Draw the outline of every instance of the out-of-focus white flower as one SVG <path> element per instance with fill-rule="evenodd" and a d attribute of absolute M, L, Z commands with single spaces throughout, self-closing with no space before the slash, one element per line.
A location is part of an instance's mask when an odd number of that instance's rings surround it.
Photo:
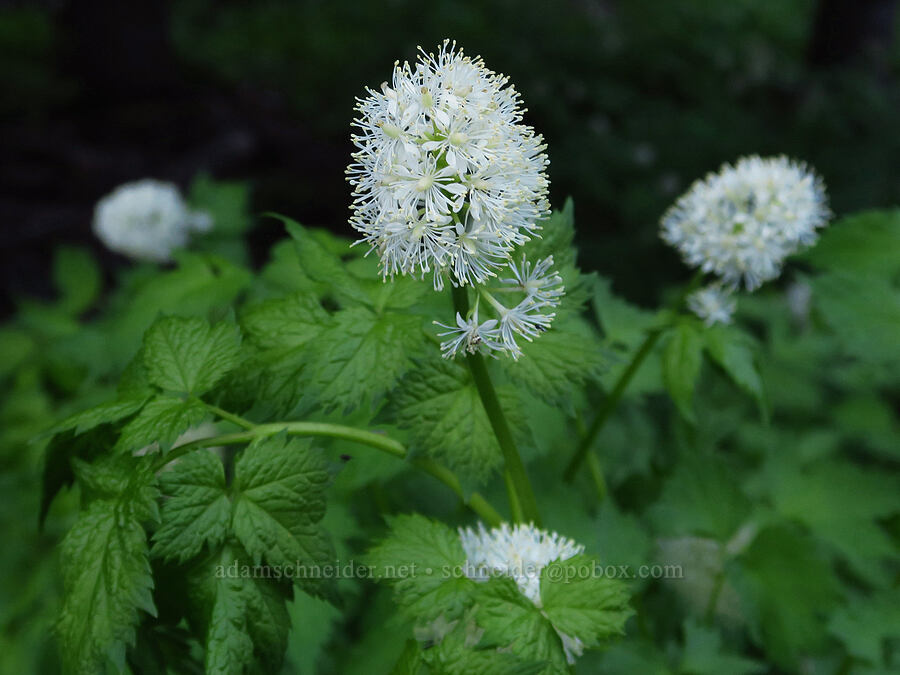
<path fill-rule="evenodd" d="M 809 317 L 812 295 L 812 289 L 810 285 L 803 281 L 793 281 L 786 290 L 785 294 L 790 311 L 793 318 L 797 323 L 802 324 L 806 323 Z"/>
<path fill-rule="evenodd" d="M 550 256 L 533 265 L 523 257 L 520 265 L 509 261 L 508 268 L 513 277 L 501 279 L 502 286 L 493 292 L 482 286 L 477 287 L 478 299 L 470 316 L 466 318 L 457 313 L 457 326 L 449 326 L 436 321 L 435 324 L 447 330 L 440 337 L 452 336 L 441 344 L 441 349 L 445 357 L 450 358 L 462 349 L 470 353 L 481 351 L 492 355 L 496 352 L 506 352 L 516 361 L 522 353 L 517 337 L 530 342 L 548 328 L 555 316 L 555 312 L 545 313 L 546 309 L 558 306 L 564 293 L 562 278 L 551 269 L 554 260 Z M 521 299 L 510 307 L 495 296 L 508 293 L 517 294 Z M 481 299 L 485 299 L 485 307 L 496 316 L 483 321 L 479 320 L 479 308 Z"/>
<path fill-rule="evenodd" d="M 706 287 L 693 292 L 687 298 L 687 308 L 704 321 L 707 326 L 711 326 L 717 323 L 730 324 L 738 302 L 732 297 L 732 289 L 723 287 L 721 283 L 714 283 Z"/>
<path fill-rule="evenodd" d="M 814 243 L 818 229 L 825 226 L 830 216 L 823 181 L 807 166 L 784 157 L 766 158 L 751 156 L 740 159 L 734 167 L 725 163 L 718 173 L 696 182 L 668 211 L 662 219 L 662 238 L 680 251 L 687 264 L 715 274 L 726 284 L 736 287 L 742 282 L 749 291 L 779 275 L 785 259 L 800 249 Z"/>
<path fill-rule="evenodd" d="M 95 233 L 109 249 L 135 259 L 157 262 L 170 262 L 173 250 L 186 246 L 192 231 L 208 231 L 214 224 L 207 213 L 190 210 L 174 184 L 148 179 L 121 185 L 97 203 L 94 214 L 93 227 Z"/>
<path fill-rule="evenodd" d="M 433 275 L 435 288 L 441 289 L 446 275 L 457 285 L 484 283 L 505 265 L 513 248 L 533 235 L 548 212 L 545 144 L 540 136 L 522 122 L 519 95 L 506 78 L 488 69 L 480 58 L 467 57 L 455 44 L 445 40 L 437 54 L 420 53 L 417 64 L 395 64 L 392 80 L 358 101 L 353 141 L 357 149 L 347 173 L 354 190 L 351 223 L 380 257 L 383 274 Z"/>
<path fill-rule="evenodd" d="M 543 607 L 540 592 L 540 580 L 541 570 L 552 562 L 566 560 L 584 552 L 584 547 L 556 533 L 539 529 L 532 525 L 518 524 L 514 526 L 504 523 L 499 527 L 488 530 L 480 522 L 476 531 L 471 528 L 460 529 L 460 538 L 466 558 L 465 572 L 468 577 L 478 581 L 486 581 L 492 576 L 503 575 L 513 579 L 523 595 L 539 608 Z M 556 629 L 561 639 L 568 663 L 572 664 L 583 651 L 583 643 L 577 638 L 565 634 Z"/>

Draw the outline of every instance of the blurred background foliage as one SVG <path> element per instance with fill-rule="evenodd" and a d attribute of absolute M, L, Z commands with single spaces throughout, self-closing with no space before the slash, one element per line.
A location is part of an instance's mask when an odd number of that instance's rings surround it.
<path fill-rule="evenodd" d="M 582 262 L 615 278 L 617 289 L 643 302 L 655 301 L 660 282 L 684 274 L 674 254 L 659 243 L 656 224 L 668 204 L 694 180 L 745 153 L 786 154 L 809 162 L 824 176 L 836 213 L 895 204 L 900 198 L 900 79 L 900 46 L 892 38 L 898 18 L 895 0 L 678 0 L 567 0 L 550 4 L 538 0 L 386 1 L 188 0 L 176 1 L 51 0 L 0 7 L 0 64 L 3 158 L 0 162 L 0 221 L 10 236 L 3 255 L 4 287 L 48 293 L 47 272 L 54 242 L 90 240 L 89 221 L 93 203 L 118 183 L 147 176 L 187 183 L 199 172 L 251 182 L 253 211 L 280 210 L 304 222 L 346 233 L 348 190 L 343 174 L 350 153 L 349 132 L 354 97 L 388 77 L 393 60 L 414 59 L 417 44 L 431 50 L 447 36 L 511 77 L 529 109 L 527 118 L 548 140 L 553 204 L 572 196 L 577 204 Z M 279 232 L 273 226 L 252 236 L 257 262 Z"/>

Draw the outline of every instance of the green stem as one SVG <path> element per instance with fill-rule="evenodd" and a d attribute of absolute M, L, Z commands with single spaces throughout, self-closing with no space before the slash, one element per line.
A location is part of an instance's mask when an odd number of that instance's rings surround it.
<path fill-rule="evenodd" d="M 654 329 L 649 332 L 639 349 L 625 370 L 620 376 L 610 394 L 604 402 L 587 432 L 583 437 L 565 470 L 563 475 L 565 482 L 571 482 L 607 420 L 615 410 L 621 397 L 632 379 L 657 342 L 662 332 L 662 329 Z"/>
<path fill-rule="evenodd" d="M 239 416 L 211 404 L 201 401 L 208 410 L 219 417 L 236 425 L 246 430 L 254 429 L 257 425 Z"/>
<path fill-rule="evenodd" d="M 401 459 L 405 459 L 408 453 L 405 447 L 397 441 L 379 433 L 329 423 L 307 422 L 281 422 L 255 425 L 247 430 L 194 441 L 174 448 L 167 454 L 159 459 L 155 468 L 158 471 L 171 462 L 199 448 L 243 444 L 262 438 L 283 432 L 293 436 L 313 436 L 337 438 L 352 441 L 375 448 Z M 477 493 L 472 493 L 467 501 L 459 480 L 449 469 L 427 458 L 414 458 L 409 461 L 412 465 L 434 477 L 446 485 L 470 508 L 487 523 L 493 526 L 499 525 L 503 519 L 484 497 Z"/>
<path fill-rule="evenodd" d="M 586 435 L 582 439 L 565 470 L 563 475 L 565 482 L 572 482 L 582 462 L 589 453 L 594 442 L 608 419 L 614 411 L 628 385 L 665 330 L 671 324 L 671 320 L 666 325 L 652 329 L 646 336 L 644 341 L 628 366 L 617 381 L 611 393 L 599 411 Z M 674 321 L 687 298 L 700 284 L 703 278 L 703 272 L 698 270 L 671 306 Z"/>
<path fill-rule="evenodd" d="M 505 482 L 514 522 L 531 522 L 538 526 L 542 525 L 533 491 L 527 474 L 482 356 L 478 352 L 467 354 L 467 362 L 482 403 L 488 417 L 504 458 L 505 470 Z M 455 310 L 464 317 L 468 314 L 468 300 L 466 288 L 453 286 L 452 291 Z"/>

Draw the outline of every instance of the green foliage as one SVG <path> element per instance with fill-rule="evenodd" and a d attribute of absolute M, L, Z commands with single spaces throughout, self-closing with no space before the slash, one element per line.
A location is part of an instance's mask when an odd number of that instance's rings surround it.
<path fill-rule="evenodd" d="M 14 672 L 277 672 L 458 674 L 796 672 L 809 665 L 888 673 L 898 664 L 895 574 L 900 552 L 898 529 L 896 320 L 892 313 L 900 270 L 895 248 L 897 212 L 869 212 L 835 223 L 800 261 L 812 293 L 811 311 L 793 308 L 774 284 L 741 298 L 734 325 L 707 327 L 677 307 L 646 310 L 613 293 L 610 281 L 581 274 L 576 265 L 572 203 L 545 221 L 542 236 L 524 247 L 531 258 L 554 255 L 569 293 L 550 330 L 524 346 L 520 360 L 487 360 L 488 370 L 533 485 L 545 527 L 584 545 L 587 553 L 543 568 L 538 605 L 510 578 L 470 579 L 458 529 L 506 512 L 502 454 L 465 359 L 442 359 L 430 322 L 450 314 L 450 298 L 424 281 L 378 278 L 377 261 L 343 239 L 287 221 L 291 238 L 274 246 L 271 261 L 256 275 L 231 261 L 244 259 L 235 245 L 246 221 L 246 189 L 200 179 L 191 200 L 229 224 L 229 237 L 198 240 L 203 254 L 185 254 L 173 269 L 131 268 L 104 294 L 89 256 L 67 249 L 56 260 L 57 299 L 21 302 L 18 314 L 0 330 L 0 488 L 6 496 L 2 524 L 11 545 L 0 556 L 0 670 Z M 591 447 L 597 459 L 563 484 L 561 470 L 643 345 L 658 337 Z M 585 650 L 571 665 L 565 655 Z"/>
<path fill-rule="evenodd" d="M 80 477 L 90 492 L 97 494 L 80 516 L 61 544 L 65 592 L 65 597 L 58 625 L 63 662 L 68 670 L 78 673 L 97 673 L 110 661 L 120 669 L 124 666 L 125 647 L 134 642 L 139 611 L 156 614 L 151 592 L 153 585 L 146 537 L 142 523 L 156 517 L 156 506 L 151 472 L 146 462 L 110 460 L 102 465 L 84 470 Z"/>
<path fill-rule="evenodd" d="M 226 323 L 221 323 L 212 327 L 201 319 L 185 319 L 172 317 L 158 320 L 145 335 L 143 351 L 144 363 L 150 381 L 163 390 L 189 395 L 201 395 L 210 389 L 238 363 L 239 341 L 235 329 Z"/>

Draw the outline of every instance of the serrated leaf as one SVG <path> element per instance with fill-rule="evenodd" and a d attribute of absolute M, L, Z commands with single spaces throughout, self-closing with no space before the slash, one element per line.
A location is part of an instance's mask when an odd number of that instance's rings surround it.
<path fill-rule="evenodd" d="M 420 353 L 426 343 L 419 316 L 389 313 L 379 316 L 363 308 L 341 310 L 333 316 L 331 323 L 310 346 L 306 359 L 308 363 L 303 375 L 304 381 L 309 384 L 316 402 L 326 409 L 352 410 L 367 400 L 377 397 L 394 387 L 398 380 L 412 365 L 412 358 Z"/>
<path fill-rule="evenodd" d="M 563 561 L 552 562 L 541 571 L 540 592 L 544 611 L 551 622 L 559 631 L 580 640 L 587 646 L 594 646 L 615 635 L 624 634 L 624 623 L 633 612 L 627 605 L 629 596 L 625 583 L 596 572 L 602 567 L 598 559 L 585 555 L 578 555 Z"/>
<path fill-rule="evenodd" d="M 329 322 L 329 314 L 325 311 L 316 297 L 312 293 L 298 292 L 281 298 L 271 299 L 247 308 L 241 313 L 241 327 L 254 345 L 262 349 L 298 349 L 319 335 L 324 326 Z"/>
<path fill-rule="evenodd" d="M 712 358 L 734 382 L 740 388 L 755 399 L 760 406 L 764 405 L 764 394 L 762 380 L 755 359 L 753 343 L 749 337 L 735 329 L 719 325 L 716 325 L 707 329 L 704 333 L 705 342 L 707 351 Z"/>
<path fill-rule="evenodd" d="M 91 502 L 62 542 L 61 550 L 65 596 L 57 629 L 64 663 L 69 672 L 91 675 L 101 671 L 108 659 L 123 668 L 126 646 L 133 643 L 140 610 L 155 616 L 156 612 L 151 593 L 153 586 L 146 535 L 141 522 L 151 515 L 155 505 L 152 473 L 145 463 L 115 459 L 90 469 L 94 487 L 108 489 L 109 493 Z"/>
<path fill-rule="evenodd" d="M 576 317 L 554 321 L 549 331 L 530 342 L 521 343 L 522 355 L 517 361 L 503 360 L 505 371 L 513 381 L 524 385 L 536 395 L 553 405 L 571 406 L 572 395 L 588 381 L 597 376 L 604 363 L 604 352 L 598 337 L 585 321 Z"/>
<path fill-rule="evenodd" d="M 60 247 L 54 256 L 53 275 L 54 281 L 60 295 L 58 306 L 64 311 L 71 314 L 79 314 L 84 311 L 92 304 L 99 294 L 101 287 L 101 272 L 95 260 L 87 250 L 69 247 Z"/>
<path fill-rule="evenodd" d="M 162 505 L 161 525 L 154 534 L 152 555 L 169 560 L 173 559 L 182 562 L 197 555 L 205 543 L 213 548 L 225 541 L 229 528 L 231 517 L 231 503 L 226 493 L 224 468 L 220 459 L 209 451 L 200 450 L 182 457 L 177 464 L 160 475 L 161 491 L 166 498 Z"/>
<path fill-rule="evenodd" d="M 101 425 L 116 422 L 138 412 L 149 399 L 149 395 L 140 395 L 133 397 L 128 397 L 106 402 L 70 416 L 57 424 L 49 432 L 54 434 L 74 429 L 75 436 Z"/>
<path fill-rule="evenodd" d="M 236 462 L 235 495 L 232 526 L 235 535 L 256 563 L 264 560 L 271 565 L 294 565 L 300 563 L 323 563 L 331 556 L 331 546 L 318 524 L 325 512 L 326 503 L 324 493 L 329 479 L 321 453 L 311 448 L 309 442 L 278 436 L 258 439 L 245 450 Z"/>
<path fill-rule="evenodd" d="M 139 414 L 124 427 L 114 450 L 121 453 L 128 453 L 157 444 L 163 452 L 168 451 L 179 436 L 192 427 L 200 423 L 208 414 L 204 405 L 196 399 L 185 399 L 164 395 L 160 395 L 145 405 Z"/>
<path fill-rule="evenodd" d="M 373 568 L 374 577 L 390 583 L 394 589 L 396 601 L 405 614 L 421 622 L 426 622 L 442 616 L 449 621 L 459 617 L 470 601 L 474 583 L 461 572 L 466 558 L 458 535 L 443 524 L 416 514 L 397 516 L 389 520 L 391 534 L 368 552 L 367 561 Z"/>
<path fill-rule="evenodd" d="M 694 421 L 693 398 L 696 383 L 702 363 L 703 336 L 696 328 L 693 323 L 681 322 L 668 334 L 662 357 L 662 368 L 664 383 L 679 411 L 686 420 Z"/>
<path fill-rule="evenodd" d="M 484 630 L 481 645 L 494 646 L 505 651 L 509 651 L 531 662 L 544 663 L 544 669 L 541 673 L 562 675 L 567 674 L 569 670 L 561 639 L 550 622 L 534 604 L 520 592 L 515 582 L 510 577 L 495 577 L 477 586 L 477 598 L 476 613 L 478 626 Z"/>
<path fill-rule="evenodd" d="M 536 675 L 545 669 L 543 662 L 530 662 L 509 652 L 491 648 L 477 648 L 472 644 L 477 638 L 480 629 L 469 616 L 457 621 L 452 631 L 441 639 L 439 643 L 429 649 L 421 651 L 422 658 L 433 672 L 443 675 L 468 675 L 475 673 L 482 675 Z"/>
<path fill-rule="evenodd" d="M 398 426 L 411 432 L 410 445 L 412 449 L 431 455 L 475 483 L 483 483 L 502 464 L 502 456 L 490 423 L 477 391 L 467 370 L 454 362 L 443 359 L 433 359 L 422 363 L 403 380 L 394 397 Z M 511 393 L 500 387 L 498 394 L 505 411 L 514 411 Z M 514 429 L 525 427 L 511 421 Z"/>
<path fill-rule="evenodd" d="M 328 250 L 305 228 L 294 221 L 276 214 L 269 214 L 283 222 L 294 241 L 301 268 L 308 277 L 327 288 L 331 295 L 344 307 L 351 307 L 357 305 L 372 305 L 371 298 L 364 285 L 348 271 L 338 256 Z"/>
<path fill-rule="evenodd" d="M 285 593 L 269 580 L 254 576 L 251 561 L 241 555 L 240 547 L 225 545 L 217 556 L 206 565 L 197 569 L 192 578 L 191 597 L 201 614 L 202 629 L 206 672 L 240 675 L 247 672 L 280 672 L 290 621 L 285 605 Z"/>
<path fill-rule="evenodd" d="M 239 335 L 234 326 L 226 323 L 220 323 L 214 326 L 199 318 L 166 317 L 157 321 L 148 331 L 144 340 L 144 362 L 150 381 L 163 390 L 199 396 L 209 390 L 239 362 Z"/>

